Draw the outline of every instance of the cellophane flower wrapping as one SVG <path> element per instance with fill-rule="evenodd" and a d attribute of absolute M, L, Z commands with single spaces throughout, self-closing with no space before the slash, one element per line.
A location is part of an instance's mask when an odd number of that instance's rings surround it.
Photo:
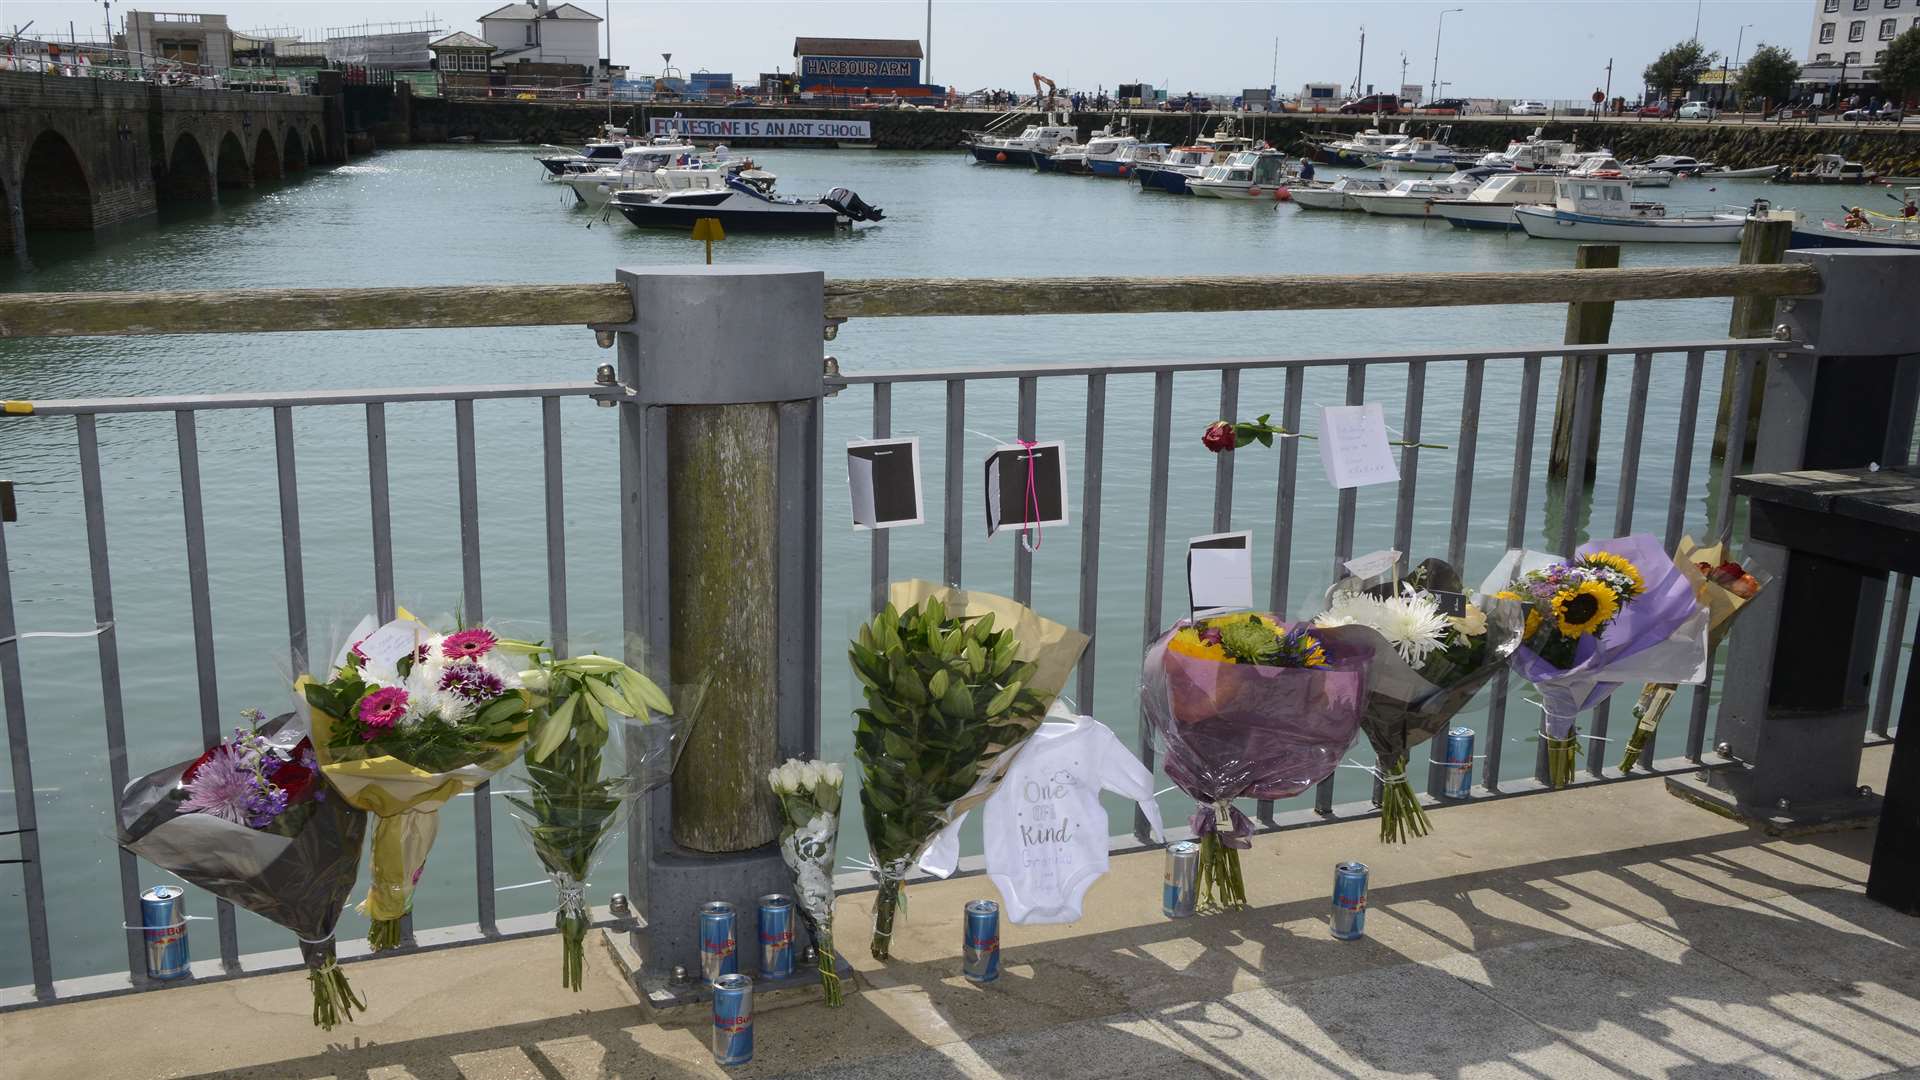
<path fill-rule="evenodd" d="M 817 968 L 828 1007 L 840 1006 L 843 999 L 833 943 L 834 873 L 844 781 L 843 768 L 837 763 L 791 760 L 772 770 L 768 780 L 780 805 L 782 818 L 779 845 L 783 860 L 794 874 L 796 905 L 815 945 Z"/>
<path fill-rule="evenodd" d="M 1771 575 L 1731 559 L 1729 546 L 1723 542 L 1702 546 L 1690 535 L 1683 537 L 1674 554 L 1673 563 L 1692 585 L 1697 601 L 1707 609 L 1709 621 L 1708 650 L 1717 649 L 1740 612 L 1771 580 Z M 1634 708 L 1636 725 L 1621 759 L 1621 772 L 1630 772 L 1655 737 L 1662 718 L 1678 687 L 1673 683 L 1650 683 L 1644 688 Z"/>
<path fill-rule="evenodd" d="M 698 718 L 703 683 L 681 693 L 670 703 L 649 680 L 646 690 L 623 696 L 621 683 L 637 673 L 615 660 L 591 656 L 553 662 L 538 690 L 550 694 L 531 746 L 517 768 L 525 794 L 506 794 L 514 818 L 557 889 L 556 922 L 562 941 L 562 985 L 575 992 L 583 988 L 584 940 L 593 923 L 586 884 L 604 852 L 607 839 L 618 829 L 640 797 L 669 781 L 688 734 Z M 553 709 L 563 709 L 548 740 L 541 730 Z M 584 679 L 605 675 L 598 694 L 584 689 Z M 565 700 L 575 692 L 586 695 L 569 707 Z M 581 671 L 581 666 L 605 666 L 605 671 Z"/>
<path fill-rule="evenodd" d="M 1199 805 L 1189 824 L 1203 848 L 1199 902 L 1208 910 L 1245 907 L 1247 902 L 1238 867 L 1238 851 L 1251 847 L 1252 823 L 1232 802 L 1237 799 L 1280 800 L 1300 794 L 1332 773 L 1357 737 L 1364 714 L 1374 650 L 1370 634 L 1345 627 L 1311 631 L 1324 648 L 1326 667 L 1306 668 L 1237 663 L 1186 655 L 1169 647 L 1177 633 L 1191 624 L 1184 620 L 1149 647 L 1143 663 L 1142 712 L 1161 745 L 1166 775 Z M 1260 617 L 1284 629 L 1289 625 L 1267 614 Z"/>
<path fill-rule="evenodd" d="M 418 672 L 411 676 L 377 655 L 363 666 L 358 651 L 377 634 L 407 633 L 422 648 L 433 650 L 436 664 L 443 658 L 436 647 L 458 636 L 488 633 L 478 628 L 442 635 L 405 616 L 382 626 L 370 618 L 363 620 L 336 655 L 325 682 L 303 675 L 296 683 L 296 695 L 306 706 L 315 749 L 325 776 L 349 803 L 375 814 L 369 893 L 358 909 L 370 918 L 369 943 L 377 952 L 400 945 L 400 923 L 411 907 L 414 891 L 437 833 L 439 809 L 449 800 L 484 783 L 513 762 L 523 748 L 535 699 L 519 685 L 518 670 L 526 660 L 499 639 L 478 658 L 489 676 L 500 680 L 492 705 L 454 725 L 445 741 L 411 750 L 407 725 L 416 709 L 428 712 L 454 708 L 441 697 L 457 691 L 417 687 Z M 396 734 L 364 741 L 339 735 L 365 723 L 353 714 L 377 695 L 385 695 L 372 704 L 406 712 L 387 723 Z M 315 703 L 347 673 L 350 656 L 355 670 L 366 677 L 365 692 L 337 712 Z M 390 692 L 410 688 L 409 699 L 404 702 Z"/>
<path fill-rule="evenodd" d="M 1319 626 L 1342 625 L 1371 639 L 1373 657 L 1362 729 L 1375 753 L 1382 785 L 1382 842 L 1404 842 L 1408 836 L 1427 836 L 1431 826 L 1406 775 L 1411 749 L 1439 735 L 1493 677 L 1503 670 L 1519 642 L 1524 620 L 1524 605 L 1472 594 L 1465 616 L 1441 620 L 1428 641 L 1398 643 L 1376 626 L 1327 619 L 1341 610 L 1341 599 L 1357 594 L 1391 598 L 1436 591 L 1466 594 L 1459 571 L 1442 559 L 1427 559 L 1405 578 L 1381 582 L 1350 577 L 1335 583 L 1328 591 L 1328 613 L 1315 622 Z"/>
<path fill-rule="evenodd" d="M 1549 773 L 1556 787 L 1571 782 L 1573 755 L 1578 752 L 1574 727 L 1578 714 L 1601 703 L 1625 682 L 1696 684 L 1706 680 L 1709 612 L 1696 598 L 1694 588 L 1656 539 L 1644 533 L 1586 543 L 1575 550 L 1576 558 L 1599 552 L 1611 553 L 1632 563 L 1642 577 L 1642 590 L 1599 631 L 1578 637 L 1567 667 L 1556 664 L 1535 651 L 1550 631 L 1546 625 L 1512 652 L 1511 667 L 1537 689 L 1544 709 L 1541 732 L 1549 751 Z M 1482 591 L 1490 596 L 1514 587 L 1527 573 L 1565 560 L 1558 556 L 1518 549 L 1508 552 L 1483 582 Z"/>
<path fill-rule="evenodd" d="M 351 1020 L 353 1007 L 365 1007 L 352 994 L 338 968 L 334 936 L 337 921 L 356 883 L 366 828 L 366 814 L 320 784 L 290 835 L 238 823 L 212 813 L 191 811 L 182 795 L 182 778 L 197 758 L 131 780 L 117 804 L 117 840 L 126 850 L 200 888 L 286 928 L 298 938 L 315 996 L 314 1024 L 329 1029 L 340 1018 Z M 254 730 L 277 747 L 294 748 L 307 733 L 304 725 L 291 713 L 262 724 Z"/>

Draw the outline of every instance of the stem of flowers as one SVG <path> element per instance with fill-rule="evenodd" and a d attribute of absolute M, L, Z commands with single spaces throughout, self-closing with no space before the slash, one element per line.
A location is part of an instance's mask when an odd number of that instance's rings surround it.
<path fill-rule="evenodd" d="M 397 919 L 392 920 L 376 919 L 371 921 L 367 938 L 370 948 L 376 952 L 398 948 L 401 942 L 401 921 Z"/>
<path fill-rule="evenodd" d="M 1215 832 L 1209 831 L 1201 839 L 1196 888 L 1197 909 L 1206 913 L 1247 908 L 1247 900 L 1237 850 L 1223 844 Z"/>
<path fill-rule="evenodd" d="M 1623 773 L 1630 772 L 1655 735 L 1662 717 L 1677 688 L 1670 684 L 1653 684 L 1645 687 L 1634 708 L 1636 725 L 1627 742 L 1620 767 Z"/>
<path fill-rule="evenodd" d="M 330 1030 L 343 1020 L 352 1022 L 354 1008 L 364 1011 L 367 1005 L 354 994 L 345 974 L 330 956 L 321 967 L 309 971 L 309 979 L 313 997 L 312 1021 L 323 1030 Z"/>
<path fill-rule="evenodd" d="M 815 939 L 818 961 L 817 965 L 825 995 L 825 1004 L 830 1007 L 838 1007 L 844 1002 L 839 977 L 836 970 L 836 958 L 830 933 L 822 932 Z"/>
<path fill-rule="evenodd" d="M 563 963 L 562 984 L 567 989 L 576 992 L 582 990 L 584 963 L 584 939 L 591 923 L 584 913 L 574 913 L 563 910 L 556 915 L 556 924 L 561 934 L 563 945 Z"/>
<path fill-rule="evenodd" d="M 1576 759 L 1581 753 L 1578 730 L 1574 728 L 1563 739 L 1542 735 L 1546 745 L 1548 778 L 1549 786 L 1555 790 L 1569 786 L 1574 780 Z"/>
<path fill-rule="evenodd" d="M 890 959 L 890 945 L 896 912 L 903 882 L 892 878 L 881 880 L 876 896 L 874 911 L 874 932 L 871 945 L 871 954 L 875 960 L 885 961 Z"/>
<path fill-rule="evenodd" d="M 1406 777 L 1407 760 L 1403 757 L 1393 763 L 1396 771 L 1383 777 L 1381 801 L 1381 843 L 1406 843 L 1409 837 L 1426 837 L 1431 831 L 1430 821 Z"/>

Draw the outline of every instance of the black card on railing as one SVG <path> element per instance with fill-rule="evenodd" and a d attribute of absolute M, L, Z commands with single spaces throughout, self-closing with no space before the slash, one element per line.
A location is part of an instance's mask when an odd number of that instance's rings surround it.
<path fill-rule="evenodd" d="M 918 437 L 850 441 L 847 447 L 847 465 L 853 524 L 856 529 L 880 529 L 925 523 Z"/>
<path fill-rule="evenodd" d="M 1002 529 L 1024 530 L 1067 523 L 1065 444 L 1055 440 L 1026 447 L 1017 445 L 996 447 L 985 462 L 986 523 L 989 538 Z"/>

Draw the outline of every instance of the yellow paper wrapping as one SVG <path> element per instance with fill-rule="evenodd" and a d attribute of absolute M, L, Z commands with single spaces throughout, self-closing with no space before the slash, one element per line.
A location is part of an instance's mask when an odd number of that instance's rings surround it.
<path fill-rule="evenodd" d="M 1696 597 L 1709 612 L 1709 648 L 1718 648 L 1731 620 L 1748 602 L 1748 598 L 1741 597 L 1724 587 L 1712 584 L 1698 568 L 1697 563 L 1705 562 L 1716 567 L 1725 561 L 1726 545 L 1722 542 L 1701 548 L 1690 535 L 1682 538 L 1674 555 L 1676 567 L 1688 578 L 1694 589 Z"/>

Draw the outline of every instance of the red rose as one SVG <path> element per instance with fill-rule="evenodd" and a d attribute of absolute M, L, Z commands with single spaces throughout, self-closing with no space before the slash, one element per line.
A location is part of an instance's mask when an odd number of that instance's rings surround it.
<path fill-rule="evenodd" d="M 273 772 L 271 778 L 273 784 L 285 791 L 290 806 L 306 800 L 313 794 L 315 785 L 318 781 L 317 769 L 302 763 L 315 760 L 310 738 L 303 738 L 292 751 L 291 759 L 283 762 Z"/>
<path fill-rule="evenodd" d="M 1212 452 L 1217 453 L 1234 451 L 1236 444 L 1236 436 L 1233 423 L 1225 420 L 1218 420 L 1209 425 L 1203 434 L 1202 443 Z"/>

